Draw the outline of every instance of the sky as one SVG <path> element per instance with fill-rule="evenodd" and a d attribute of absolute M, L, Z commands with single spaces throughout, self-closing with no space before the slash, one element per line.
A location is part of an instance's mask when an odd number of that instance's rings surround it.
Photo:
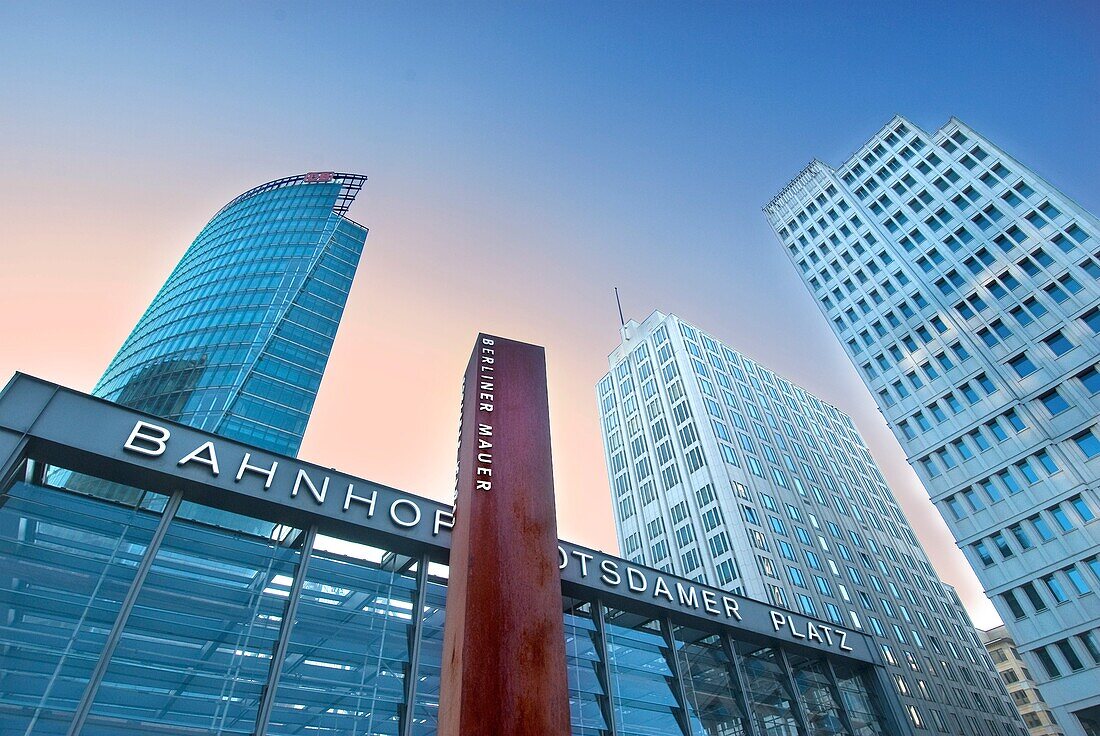
<path fill-rule="evenodd" d="M 625 315 L 640 320 L 657 308 L 688 320 L 853 416 L 941 575 L 958 589 L 978 627 L 997 624 L 995 613 L 865 389 L 777 243 L 760 209 L 814 157 L 837 166 L 897 113 L 931 132 L 956 115 L 1094 212 L 1100 210 L 1100 4 L 1084 2 L 655 3 L 645 2 L 481 3 L 0 3 L 0 374 L 0 382 L 18 370 L 89 391 L 195 234 L 224 203 L 258 183 L 311 170 L 353 171 L 370 178 L 349 216 L 371 228 L 366 248 L 300 456 L 433 499 L 452 497 L 461 376 L 479 330 L 546 345 L 560 535 L 614 553 L 616 546 L 594 391 L 619 336 L 613 286 L 619 286 Z"/>

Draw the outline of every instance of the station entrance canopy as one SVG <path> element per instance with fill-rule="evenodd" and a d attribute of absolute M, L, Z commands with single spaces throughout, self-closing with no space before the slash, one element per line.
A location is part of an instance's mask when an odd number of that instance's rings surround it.
<path fill-rule="evenodd" d="M 435 734 L 437 726 L 448 564 L 455 516 L 447 504 L 160 419 L 19 373 L 0 396 L 0 733 L 287 733 Z M 776 733 L 907 734 L 911 732 L 868 636 L 561 540 L 558 549 L 573 734 L 739 733 L 754 736 Z M 273 533 L 257 536 L 247 524 L 210 523 L 186 508 L 217 509 L 228 518 L 266 521 Z M 98 482 L 142 491 L 123 500 L 103 500 L 87 490 Z M 333 538 L 369 554 L 351 554 L 328 541 Z"/>

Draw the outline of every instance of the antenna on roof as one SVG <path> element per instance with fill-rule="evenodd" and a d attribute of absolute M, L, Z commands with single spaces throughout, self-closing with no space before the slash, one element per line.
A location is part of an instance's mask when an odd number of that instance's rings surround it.
<path fill-rule="evenodd" d="M 624 320 L 621 304 L 617 287 L 614 287 L 614 292 L 618 309 L 620 320 L 621 326 L 625 326 L 625 318 Z"/>

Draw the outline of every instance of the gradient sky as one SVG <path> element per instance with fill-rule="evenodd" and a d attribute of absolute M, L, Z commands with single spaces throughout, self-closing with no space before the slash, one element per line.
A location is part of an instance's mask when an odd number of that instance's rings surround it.
<path fill-rule="evenodd" d="M 853 415 L 943 578 L 956 585 L 979 627 L 997 623 L 995 614 L 863 386 L 777 244 L 759 209 L 813 157 L 838 165 L 897 112 L 932 131 L 953 115 L 974 126 L 1094 212 L 1100 209 L 1100 3 L 1085 3 L 461 3 L 132 3 L 0 3 L 0 382 L 18 370 L 88 391 L 194 236 L 221 205 L 256 184 L 299 172 L 331 169 L 366 173 L 371 179 L 349 215 L 372 229 L 301 456 L 422 495 L 451 499 L 461 377 L 476 332 L 483 330 L 547 346 L 560 530 L 564 538 L 613 552 L 616 547 L 593 388 L 619 335 L 612 286 L 620 286 L 626 315 L 641 320 L 655 308 L 676 313 Z"/>

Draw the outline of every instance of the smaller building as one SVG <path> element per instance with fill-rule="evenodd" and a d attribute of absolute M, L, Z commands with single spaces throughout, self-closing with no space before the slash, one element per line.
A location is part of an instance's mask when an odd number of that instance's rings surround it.
<path fill-rule="evenodd" d="M 992 629 L 981 631 L 980 636 L 990 655 L 1015 704 L 1027 725 L 1031 736 L 1063 736 L 1064 732 L 1059 727 L 1033 680 L 1026 664 L 1021 658 L 1014 641 L 1010 636 L 1005 626 L 1001 625 Z"/>

